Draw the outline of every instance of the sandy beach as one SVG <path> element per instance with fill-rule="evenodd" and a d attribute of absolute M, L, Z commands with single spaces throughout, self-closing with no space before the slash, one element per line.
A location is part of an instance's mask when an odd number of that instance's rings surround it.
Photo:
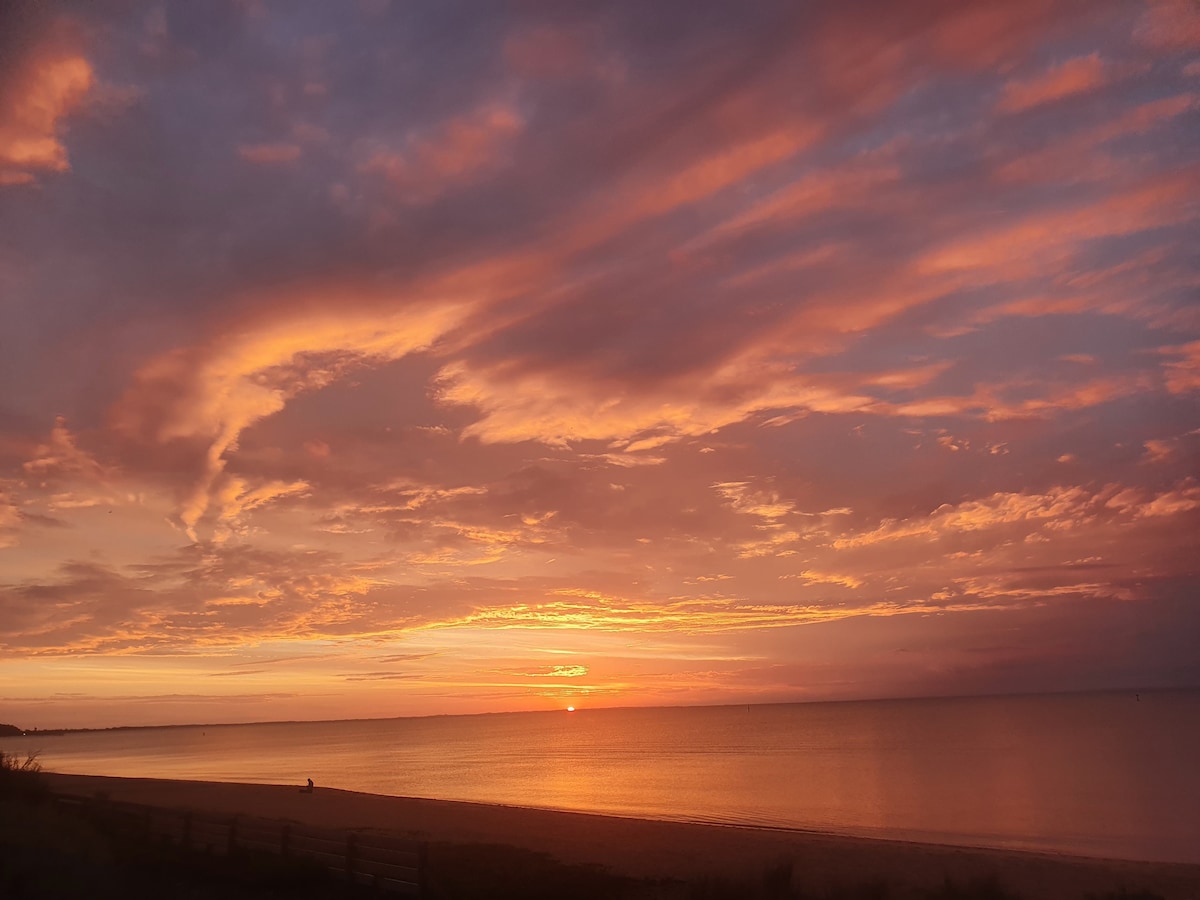
<path fill-rule="evenodd" d="M 758 878 L 766 866 L 792 859 L 797 880 L 813 890 L 884 879 L 894 885 L 934 886 L 948 878 L 960 881 L 993 875 L 1025 897 L 1056 900 L 1121 889 L 1148 890 L 1170 900 L 1200 899 L 1200 866 L 1096 859 L 1017 851 L 944 846 L 779 830 L 667 822 L 460 802 L 382 796 L 320 787 L 312 794 L 299 793 L 296 786 L 117 778 L 46 773 L 53 791 L 90 797 L 100 792 L 115 800 L 224 815 L 245 814 L 327 827 L 381 831 L 432 841 L 465 844 L 503 844 L 548 854 L 562 862 L 598 865 L 616 873 L 639 877 L 686 879 L 705 875 Z"/>

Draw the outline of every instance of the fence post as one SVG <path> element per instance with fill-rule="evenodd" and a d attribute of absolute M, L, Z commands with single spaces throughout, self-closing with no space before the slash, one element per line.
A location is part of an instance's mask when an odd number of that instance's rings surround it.
<path fill-rule="evenodd" d="M 354 873 L 354 866 L 356 854 L 356 836 L 353 831 L 347 834 L 345 861 L 345 872 L 348 881 L 353 881 Z"/>

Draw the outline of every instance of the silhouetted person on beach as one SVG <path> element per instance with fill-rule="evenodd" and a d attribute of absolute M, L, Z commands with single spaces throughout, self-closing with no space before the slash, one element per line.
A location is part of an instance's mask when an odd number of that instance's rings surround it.
<path fill-rule="evenodd" d="M 312 779 L 308 778 L 306 787 L 300 789 L 300 792 L 305 793 L 312 793 L 314 789 L 314 783 Z"/>

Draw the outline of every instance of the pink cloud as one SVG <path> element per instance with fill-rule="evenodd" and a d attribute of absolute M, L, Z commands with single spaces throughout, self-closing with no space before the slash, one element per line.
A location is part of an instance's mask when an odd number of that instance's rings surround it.
<path fill-rule="evenodd" d="M 521 75 L 538 78 L 563 77 L 597 71 L 597 66 L 593 56 L 595 35 L 584 29 L 563 27 L 544 24 L 522 29 L 508 36 L 503 45 L 504 60 L 511 69 Z M 617 72 L 620 68 L 609 64 L 607 71 Z"/>
<path fill-rule="evenodd" d="M 1184 93 L 1148 102 L 1135 107 L 1117 118 L 1112 123 L 1099 127 L 1093 135 L 1094 140 L 1102 141 L 1137 133 L 1143 133 L 1162 123 L 1200 106 L 1200 95 L 1193 93 Z"/>
<path fill-rule="evenodd" d="M 1200 8 L 1190 0 L 1150 0 L 1148 9 L 1143 13 L 1136 26 L 1135 35 L 1139 42 L 1151 47 L 1164 50 L 1182 50 L 1200 47 Z"/>
<path fill-rule="evenodd" d="M 1194 341 L 1187 344 L 1163 348 L 1159 353 L 1170 358 L 1163 365 L 1167 388 L 1173 394 L 1184 394 L 1200 389 L 1200 341 Z"/>
<path fill-rule="evenodd" d="M 934 48 L 942 58 L 965 67 L 976 68 L 993 66 L 1027 46 L 1031 41 L 1044 34 L 1048 27 L 1063 10 L 1052 0 L 1016 0 L 1008 4 L 953 4 L 941 8 L 932 35 Z"/>
<path fill-rule="evenodd" d="M 899 368 L 876 373 L 865 376 L 864 382 L 890 389 L 907 390 L 925 386 L 946 372 L 952 366 L 951 362 L 945 361 L 907 368 Z"/>
<path fill-rule="evenodd" d="M 1143 134 L 1166 124 L 1200 105 L 1200 97 L 1189 92 L 1140 104 L 1108 121 L 1053 140 L 1041 149 L 1023 153 L 1007 160 L 997 167 L 993 176 L 999 182 L 1069 184 L 1082 181 L 1105 181 L 1115 177 L 1136 175 L 1143 168 L 1137 162 L 1113 154 L 1107 145 L 1114 140 L 1137 134 Z"/>
<path fill-rule="evenodd" d="M 361 172 L 382 176 L 406 197 L 417 200 L 428 200 L 452 185 L 477 177 L 503 164 L 512 142 L 524 127 L 523 117 L 513 105 L 495 102 L 441 123 L 428 131 L 408 135 L 400 147 L 378 147 L 360 167 Z"/>
<path fill-rule="evenodd" d="M 815 143 L 820 137 L 823 127 L 814 122 L 797 121 L 780 126 L 772 121 L 759 128 L 748 128 L 749 134 L 713 148 L 706 145 L 689 154 L 669 171 L 632 175 L 588 209 L 573 217 L 561 243 L 565 252 L 577 252 L 602 242 L 640 222 L 668 214 L 708 199 L 763 170 L 791 159 Z"/>
<path fill-rule="evenodd" d="M 298 145 L 287 143 L 266 143 L 264 144 L 242 145 L 238 146 L 238 154 L 242 159 L 252 163 L 266 165 L 286 163 L 294 161 L 301 156 L 302 150 Z"/>
<path fill-rule="evenodd" d="M 1050 418 L 1065 411 L 1093 407 L 1121 398 L 1144 393 L 1152 388 L 1153 378 L 1143 373 L 1090 378 L 1080 381 L 1055 381 L 1022 379 L 977 385 L 970 394 L 949 396 L 929 396 L 908 402 L 891 405 L 879 404 L 873 411 L 909 417 L 944 416 L 948 415 L 978 417 L 991 422 L 1021 419 Z"/>
<path fill-rule="evenodd" d="M 1033 78 L 1009 81 L 1005 84 L 997 107 L 999 111 L 1007 113 L 1019 112 L 1070 96 L 1096 89 L 1106 83 L 1110 77 L 1097 52 L 1087 56 L 1070 59 Z"/>
<path fill-rule="evenodd" d="M 1095 203 L 1070 209 L 1059 209 L 1031 214 L 1019 222 L 953 240 L 928 253 L 916 264 L 921 273 L 961 272 L 968 281 L 979 284 L 1018 280 L 1038 274 L 1048 266 L 1061 266 L 1077 252 L 1083 242 L 1102 237 L 1128 234 L 1190 220 L 1197 216 L 1197 209 L 1188 201 L 1200 178 L 1200 170 L 1191 168 L 1157 177 Z"/>
<path fill-rule="evenodd" d="M 824 169 L 808 174 L 778 190 L 694 240 L 688 247 L 702 247 L 717 240 L 766 224 L 792 223 L 828 210 L 856 205 L 869 200 L 884 186 L 896 184 L 901 176 L 896 164 L 883 163 L 869 158 L 835 169 Z"/>

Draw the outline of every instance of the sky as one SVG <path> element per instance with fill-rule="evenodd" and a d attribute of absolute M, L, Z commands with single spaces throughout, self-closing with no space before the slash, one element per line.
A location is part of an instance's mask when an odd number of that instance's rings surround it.
<path fill-rule="evenodd" d="M 421 0 L 18 3 L 0 19 L 0 719 L 29 728 L 397 716 L 518 710 L 1200 686 L 1200 6 L 1194 0 L 721 2 L 497 3 Z"/>

